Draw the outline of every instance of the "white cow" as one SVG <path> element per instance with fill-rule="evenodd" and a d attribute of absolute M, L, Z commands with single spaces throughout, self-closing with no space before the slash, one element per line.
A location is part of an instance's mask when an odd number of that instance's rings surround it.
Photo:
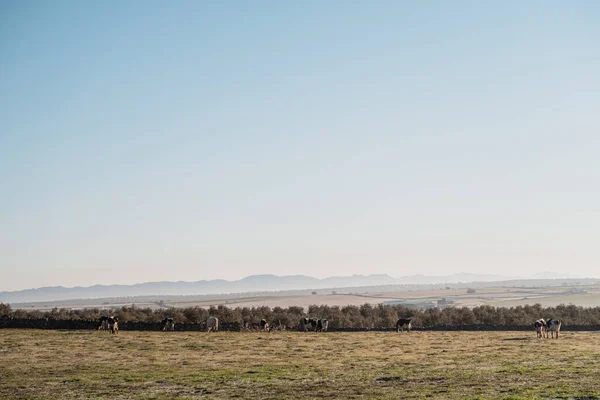
<path fill-rule="evenodd" d="M 215 332 L 218 331 L 219 327 L 219 322 L 218 318 L 214 317 L 209 317 L 207 321 L 207 330 L 208 332 L 215 331 Z"/>

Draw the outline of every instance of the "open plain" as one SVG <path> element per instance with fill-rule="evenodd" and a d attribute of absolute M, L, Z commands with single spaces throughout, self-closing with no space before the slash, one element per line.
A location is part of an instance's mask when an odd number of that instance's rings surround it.
<path fill-rule="evenodd" d="M 257 295 L 245 294 L 189 296 L 162 296 L 91 299 L 80 299 L 57 301 L 42 301 L 26 303 L 11 303 L 14 309 L 50 311 L 55 308 L 77 309 L 92 308 L 116 310 L 124 306 L 136 305 L 141 308 L 164 309 L 194 307 L 208 308 L 212 306 L 224 305 L 231 308 L 240 307 L 280 307 L 299 306 L 306 309 L 311 305 L 325 305 L 342 307 L 347 305 L 380 304 L 403 304 L 418 308 L 427 308 L 435 306 L 441 299 L 449 302 L 442 306 L 474 307 L 484 305 L 490 305 L 496 307 L 512 307 L 521 305 L 538 303 L 545 307 L 563 304 L 575 304 L 579 306 L 593 307 L 600 305 L 600 284 L 552 286 L 480 286 L 484 284 L 472 283 L 475 293 L 468 293 L 467 287 L 457 288 L 425 288 L 410 290 L 393 290 L 388 287 L 378 288 L 356 288 L 351 292 L 346 289 L 328 290 L 317 290 L 312 295 L 310 289 L 304 294 L 291 294 L 287 292 L 274 292 Z"/>
<path fill-rule="evenodd" d="M 457 398 L 554 399 L 559 398 L 600 399 L 600 333 L 580 333 L 564 332 L 558 340 L 536 338 L 534 332 L 422 332 L 400 333 L 393 332 L 317 333 L 284 332 L 258 333 L 221 332 L 210 334 L 199 332 L 144 332 L 122 331 L 117 335 L 94 331 L 0 330 L 0 399 L 70 399 L 93 398 L 115 399 L 268 398 Z"/>

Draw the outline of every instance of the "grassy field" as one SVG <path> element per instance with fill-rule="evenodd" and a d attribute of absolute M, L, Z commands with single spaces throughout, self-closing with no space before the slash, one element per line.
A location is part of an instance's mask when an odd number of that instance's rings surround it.
<path fill-rule="evenodd" d="M 93 398 L 128 399 L 245 398 L 276 399 L 299 398 L 511 398 L 600 398 L 600 333 L 563 333 L 561 339 L 535 339 L 535 332 L 416 332 L 309 333 L 287 332 L 258 333 L 144 332 L 122 332 L 117 335 L 94 331 L 0 330 L 0 399 L 70 399 Z"/>

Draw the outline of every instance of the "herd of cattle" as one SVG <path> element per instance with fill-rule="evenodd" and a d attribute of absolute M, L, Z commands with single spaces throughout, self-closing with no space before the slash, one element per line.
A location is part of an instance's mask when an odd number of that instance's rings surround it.
<path fill-rule="evenodd" d="M 558 338 L 560 329 L 562 324 L 560 320 L 556 319 L 548 319 L 547 321 L 543 319 L 538 319 L 540 320 L 535 321 L 534 325 L 538 338 L 542 338 L 544 337 L 548 338 L 548 333 L 550 333 L 552 338 Z"/>
<path fill-rule="evenodd" d="M 557 319 L 540 319 L 534 322 L 534 327 L 538 338 L 549 337 L 549 333 L 552 338 L 558 338 L 562 322 Z M 306 332 L 308 331 L 325 332 L 328 330 L 329 323 L 327 319 L 311 318 L 307 317 L 301 319 L 298 326 L 298 330 Z M 118 318 L 113 316 L 109 317 L 103 315 L 99 320 L 98 330 L 104 330 L 114 334 L 118 333 Z M 396 327 L 397 333 L 406 329 L 409 333 L 412 327 L 411 322 L 412 318 L 399 318 L 396 323 Z M 206 322 L 206 328 L 208 332 L 215 332 L 219 330 L 219 319 L 215 317 L 209 317 Z M 162 331 L 175 331 L 175 323 L 174 319 L 169 317 L 164 319 L 161 323 Z M 262 319 L 257 327 L 261 331 L 271 332 L 272 328 L 266 319 Z"/>
<path fill-rule="evenodd" d="M 100 316 L 98 330 L 103 330 L 108 331 L 113 334 L 119 333 L 118 332 L 118 318 L 113 316 L 109 317 L 105 316 L 102 316 L 101 318 Z"/>
<path fill-rule="evenodd" d="M 301 331 L 327 332 L 329 324 L 328 320 L 323 318 L 311 318 L 307 317 L 301 319 L 298 328 Z M 107 331 L 113 334 L 117 334 L 119 329 L 118 326 L 118 318 L 114 316 L 101 316 L 98 322 L 98 330 L 102 330 Z M 411 319 L 399 318 L 396 324 L 397 332 L 406 330 L 410 333 L 411 327 Z M 208 332 L 215 332 L 219 330 L 219 319 L 215 317 L 209 317 L 206 322 L 206 327 Z M 162 331 L 175 331 L 175 322 L 173 318 L 169 317 L 164 319 L 161 323 Z M 272 328 L 266 319 L 261 319 L 258 330 L 270 332 Z M 245 327 L 250 331 L 250 326 Z"/>

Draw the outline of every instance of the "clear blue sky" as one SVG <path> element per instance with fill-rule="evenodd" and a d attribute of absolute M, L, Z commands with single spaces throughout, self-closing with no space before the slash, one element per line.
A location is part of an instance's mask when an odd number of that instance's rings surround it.
<path fill-rule="evenodd" d="M 4 1 L 0 7 L 0 291 L 52 285 L 66 286 L 167 280 L 236 279 L 255 273 L 302 274 L 320 277 L 358 273 L 387 273 L 393 276 L 474 272 L 520 275 L 548 271 L 598 277 L 600 253 L 600 2 L 591 1 L 415 2 L 387 1 L 226 2 L 153 2 Z"/>

